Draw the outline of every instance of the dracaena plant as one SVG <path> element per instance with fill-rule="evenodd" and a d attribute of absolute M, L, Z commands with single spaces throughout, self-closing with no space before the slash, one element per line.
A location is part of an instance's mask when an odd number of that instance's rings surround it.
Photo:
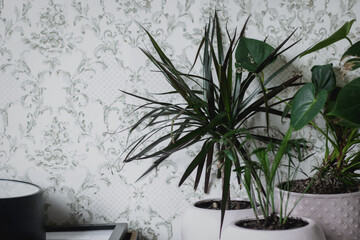
<path fill-rule="evenodd" d="M 248 152 L 244 144 L 250 139 L 265 142 L 281 142 L 267 135 L 257 135 L 256 130 L 262 128 L 270 130 L 269 125 L 246 127 L 245 121 L 257 114 L 264 114 L 267 120 L 270 114 L 282 115 L 274 107 L 284 101 L 279 100 L 271 104 L 267 102 L 278 96 L 285 88 L 295 85 L 294 82 L 302 76 L 296 75 L 278 85 L 267 89 L 266 85 L 279 76 L 298 56 L 281 66 L 268 77 L 264 79 L 263 70 L 276 59 L 278 55 L 290 48 L 293 44 L 283 50 L 283 46 L 288 42 L 292 34 L 275 48 L 262 41 L 244 37 L 246 22 L 239 34 L 235 29 L 233 34 L 223 31 L 216 13 L 205 28 L 203 37 L 198 49 L 194 63 L 201 57 L 202 71 L 201 75 L 180 72 L 162 50 L 150 33 L 144 29 L 150 40 L 157 56 L 155 56 L 145 49 L 140 49 L 163 75 L 168 83 L 173 87 L 174 91 L 163 94 L 177 95 L 183 102 L 174 104 L 142 97 L 128 92 L 124 93 L 145 101 L 138 109 L 145 109 L 149 111 L 131 127 L 130 134 L 136 129 L 143 126 L 148 130 L 128 147 L 124 162 L 147 159 L 155 159 L 152 165 L 141 177 L 145 175 L 158 166 L 173 153 L 189 147 L 195 144 L 202 144 L 201 148 L 189 164 L 179 182 L 179 186 L 195 171 L 195 177 L 194 188 L 196 189 L 204 172 L 205 193 L 208 191 L 212 165 L 217 162 L 222 181 L 221 222 L 223 221 L 225 210 L 229 201 L 231 176 L 234 169 L 240 167 L 240 162 L 249 159 Z M 154 140 L 154 135 L 162 131 L 165 127 L 170 130 Z M 259 84 L 254 90 L 249 92 L 251 84 Z M 198 87 L 192 89 L 193 84 Z"/>
<path fill-rule="evenodd" d="M 297 130 L 309 123 L 320 133 L 325 137 L 325 153 L 321 165 L 315 168 L 316 172 L 312 179 L 312 183 L 314 187 L 321 188 L 322 184 L 331 184 L 335 188 L 336 184 L 345 189 L 358 189 L 358 181 L 360 174 L 356 172 L 360 169 L 360 153 L 357 146 L 360 144 L 360 136 L 359 132 L 360 122 L 360 77 L 355 78 L 343 87 L 339 87 L 332 64 L 314 66 L 311 70 L 312 74 L 311 82 L 306 84 L 298 91 L 293 99 L 285 110 L 285 114 L 291 110 L 291 119 L 290 123 L 294 130 Z M 354 44 L 346 37 L 354 20 L 347 23 L 342 36 L 338 36 L 339 40 L 343 38 L 347 38 L 351 45 L 347 51 L 342 56 L 341 60 L 347 59 L 343 67 L 343 71 L 352 71 L 360 68 L 360 41 Z M 325 120 L 325 127 L 321 128 L 312 121 L 316 115 L 320 115 Z"/>

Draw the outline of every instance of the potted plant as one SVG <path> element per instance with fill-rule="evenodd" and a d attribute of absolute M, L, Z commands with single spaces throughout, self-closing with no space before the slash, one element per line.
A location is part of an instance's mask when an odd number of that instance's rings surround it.
<path fill-rule="evenodd" d="M 340 239 L 348 240 L 353 239 L 360 239 L 360 182 L 359 178 L 360 162 L 360 154 L 358 146 L 360 142 L 360 135 L 359 131 L 360 123 L 360 76 L 354 79 L 341 88 L 337 82 L 332 64 L 315 66 L 311 69 L 312 73 L 311 82 L 302 87 L 297 93 L 283 113 L 287 114 L 291 110 L 291 126 L 296 130 L 301 128 L 310 123 L 314 129 L 323 135 L 325 139 L 325 149 L 322 164 L 315 167 L 315 174 L 307 179 L 288 182 L 278 185 L 282 190 L 284 185 L 289 185 L 292 192 L 288 196 L 289 205 L 294 205 L 300 196 L 301 199 L 291 215 L 312 218 L 318 222 L 324 230 L 327 238 L 331 240 Z M 349 58 L 344 64 L 343 69 L 344 73 L 358 69 L 360 65 L 360 41 L 352 45 L 343 55 L 341 60 Z M 324 128 L 319 127 L 312 121 L 317 115 L 321 116 L 326 124 Z M 353 21 L 347 25 L 347 35 Z"/>
<path fill-rule="evenodd" d="M 253 153 L 257 158 L 257 160 L 248 159 L 242 167 L 236 170 L 238 174 L 244 174 L 243 183 L 247 192 L 248 196 L 252 203 L 258 203 L 259 207 L 253 204 L 255 218 L 236 220 L 225 228 L 223 233 L 222 240 L 230 240 L 235 239 L 239 236 L 247 239 L 266 240 L 275 240 L 279 239 L 290 240 L 326 240 L 325 236 L 320 227 L 316 224 L 314 220 L 306 218 L 296 218 L 290 217 L 291 210 L 288 212 L 286 207 L 280 208 L 280 212 L 276 215 L 275 202 L 275 187 L 279 173 L 279 167 L 284 164 L 288 167 L 287 179 L 291 179 L 294 174 L 291 174 L 293 158 L 297 156 L 302 158 L 301 150 L 302 140 L 290 140 L 293 129 L 290 126 L 279 147 L 271 143 L 265 146 L 256 148 Z M 280 206 L 286 206 L 287 202 L 281 201 Z M 286 158 L 288 163 L 283 163 Z M 282 201 L 284 196 L 279 196 Z"/>
<path fill-rule="evenodd" d="M 272 142 L 281 142 L 268 135 L 259 135 L 255 130 L 260 129 L 272 130 L 267 126 L 258 126 L 246 127 L 244 122 L 256 114 L 263 113 L 268 121 L 269 114 L 282 115 L 274 107 L 283 101 L 277 101 L 270 106 L 266 103 L 277 96 L 282 90 L 293 85 L 300 75 L 296 75 L 284 82 L 267 90 L 266 85 L 274 79 L 295 60 L 297 56 L 274 72 L 265 79 L 262 71 L 277 58 L 280 53 L 289 49 L 292 45 L 284 50 L 280 50 L 292 35 L 285 39 L 278 47 L 274 48 L 262 41 L 244 37 L 246 22 L 239 35 L 236 30 L 232 35 L 228 32 L 223 32 L 216 14 L 205 28 L 204 35 L 196 55 L 194 66 L 200 54 L 202 55 L 202 66 L 203 74 L 199 75 L 180 72 L 162 50 L 150 33 L 145 30 L 159 59 L 146 50 L 141 49 L 151 62 L 158 68 L 170 85 L 174 88 L 174 92 L 164 93 L 181 96 L 182 102 L 174 104 L 142 97 L 128 92 L 123 92 L 146 102 L 137 109 L 148 109 L 148 113 L 131 127 L 130 134 L 140 126 L 145 126 L 146 132 L 128 147 L 125 162 L 152 158 L 156 158 L 153 164 L 142 176 L 148 173 L 159 165 L 173 153 L 189 147 L 195 144 L 202 144 L 201 149 L 188 166 L 179 182 L 179 186 L 189 177 L 192 172 L 196 171 L 194 189 L 196 189 L 204 171 L 205 192 L 208 192 L 211 166 L 217 163 L 219 175 L 222 180 L 222 196 L 216 205 L 221 209 L 220 213 L 212 210 L 214 217 L 204 217 L 200 222 L 209 220 L 215 222 L 215 226 L 208 226 L 202 231 L 199 225 L 193 228 L 206 233 L 215 228 L 217 233 L 212 235 L 212 239 L 218 239 L 218 233 L 224 221 L 231 221 L 225 219 L 225 209 L 231 209 L 233 203 L 230 199 L 230 182 L 233 169 L 240 167 L 240 161 L 248 159 L 248 151 L 244 144 L 251 138 L 265 143 Z M 170 129 L 160 137 L 155 139 L 151 138 L 163 129 Z M 257 88 L 248 94 L 249 86 L 255 82 L 259 83 Z M 211 239 L 206 237 L 201 237 L 190 231 L 196 239 Z M 243 216 L 247 216 L 253 211 L 249 208 Z M 184 238 L 189 239 L 188 235 L 184 229 L 183 234 Z M 227 38 L 227 47 L 224 43 L 224 33 Z M 227 216 L 234 215 L 227 212 Z"/>
<path fill-rule="evenodd" d="M 254 153 L 258 159 L 255 161 L 251 160 L 251 156 L 243 163 L 245 164 L 236 170 L 238 174 L 244 174 L 243 183 L 246 189 L 248 196 L 252 203 L 255 219 L 243 219 L 239 221 L 235 221 L 226 227 L 223 234 L 223 240 L 229 240 L 241 236 L 251 239 L 263 240 L 282 239 L 325 239 L 325 235 L 312 219 L 308 218 L 298 219 L 290 216 L 295 209 L 296 205 L 301 198 L 301 194 L 294 196 L 292 203 L 289 203 L 289 198 L 290 192 L 280 191 L 276 191 L 276 177 L 279 176 L 278 171 L 283 161 L 284 154 L 288 161 L 284 164 L 288 168 L 286 179 L 281 186 L 284 190 L 290 190 L 293 186 L 292 182 L 292 177 L 296 176 L 297 168 L 292 173 L 292 167 L 294 163 L 293 157 L 298 156 L 301 160 L 303 156 L 300 149 L 301 143 L 293 140 L 291 146 L 289 143 L 293 131 L 301 129 L 309 121 L 314 117 L 311 112 L 323 107 L 317 102 L 323 98 L 316 99 L 316 96 L 310 101 L 312 94 L 304 91 L 308 89 L 310 85 L 306 83 L 290 102 L 292 112 L 290 125 L 279 147 L 270 143 L 264 147 L 257 148 Z M 329 45 L 346 37 L 353 22 L 353 21 L 347 23 L 335 33 L 327 39 L 299 55 L 301 56 L 307 54 Z M 333 88 L 332 84 L 328 82 L 328 79 L 334 78 L 335 74 L 330 74 L 326 71 L 329 66 L 313 68 L 314 79 L 318 80 L 312 88 L 318 87 L 320 92 L 320 88 L 327 89 Z M 341 96 L 346 94 L 346 98 L 352 98 L 357 99 L 359 92 L 354 88 L 358 83 L 355 81 L 350 90 L 342 89 L 339 94 L 338 101 L 345 101 Z M 348 117 L 344 115 L 343 119 L 346 119 L 346 123 L 352 127 L 358 124 L 352 115 Z M 358 160 L 352 159 L 360 154 L 354 154 L 348 166 L 357 169 Z M 337 109 L 340 103 L 336 103 L 332 110 L 334 115 L 339 116 Z M 258 208 L 254 203 L 260 204 L 260 215 L 258 212 Z M 346 53 L 354 52 L 352 47 Z M 289 109 L 287 108 L 283 115 L 287 115 Z M 300 190 L 304 192 L 308 189 L 305 188 Z M 347 61 L 353 63 L 353 59 Z M 350 93 L 351 90 L 358 93 Z M 355 143 L 353 138 L 350 142 Z M 352 178 L 358 175 L 351 175 Z M 310 117 L 305 115 L 310 113 Z"/>
<path fill-rule="evenodd" d="M 246 22 L 240 34 L 235 31 L 232 35 L 226 30 L 227 42 L 226 48 L 223 40 L 224 34 L 216 14 L 205 28 L 205 32 L 197 52 L 194 64 L 201 53 L 202 61 L 203 75 L 198 75 L 180 72 L 162 50 L 150 33 L 144 29 L 150 40 L 160 60 L 146 49 L 141 49 L 151 62 L 157 67 L 174 90 L 165 94 L 181 96 L 182 102 L 176 104 L 147 98 L 127 92 L 123 92 L 146 102 L 136 109 L 149 109 L 147 113 L 130 128 L 130 134 L 136 129 L 142 126 L 148 131 L 130 145 L 124 162 L 156 158 L 153 164 L 141 177 L 145 175 L 158 166 L 173 153 L 189 147 L 195 144 L 202 144 L 201 149 L 188 166 L 179 182 L 179 186 L 196 170 L 194 189 L 196 189 L 204 172 L 205 192 L 208 192 L 211 166 L 217 163 L 219 175 L 222 180 L 222 196 L 216 205 L 221 209 L 220 213 L 215 213 L 213 218 L 219 219 L 215 226 L 206 226 L 205 233 L 209 229 L 220 229 L 225 220 L 225 209 L 229 210 L 233 204 L 230 199 L 230 183 L 233 170 L 241 167 L 241 161 L 248 161 L 249 153 L 245 146 L 246 141 L 254 140 L 266 143 L 281 143 L 279 139 L 274 138 L 269 134 L 261 135 L 257 134 L 256 129 L 264 129 L 268 132 L 272 131 L 268 125 L 247 127 L 245 122 L 256 114 L 263 113 L 267 122 L 270 114 L 280 115 L 283 113 L 273 108 L 284 101 L 278 101 L 268 105 L 269 100 L 274 99 L 285 88 L 296 85 L 294 82 L 299 79 L 301 75 L 295 75 L 283 83 L 267 89 L 266 86 L 297 59 L 298 55 L 267 77 L 260 73 L 276 59 L 278 55 L 292 47 L 281 49 L 291 37 L 286 38 L 278 47 L 274 48 L 262 41 L 244 37 Z M 169 129 L 162 136 L 154 139 L 154 135 L 165 129 Z M 258 87 L 249 93 L 249 85 L 258 82 Z M 259 182 L 257 174 L 252 172 L 252 178 Z M 197 221 L 202 223 L 212 218 L 208 217 Z M 210 239 L 196 235 L 196 239 Z M 218 239 L 219 234 L 214 234 L 212 239 Z M 198 225 L 193 228 L 202 231 Z M 241 176 L 237 175 L 239 184 Z M 191 239 L 187 234 L 185 239 Z"/>

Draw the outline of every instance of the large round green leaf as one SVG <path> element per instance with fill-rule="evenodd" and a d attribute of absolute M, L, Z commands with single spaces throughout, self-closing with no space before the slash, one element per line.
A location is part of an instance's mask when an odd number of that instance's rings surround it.
<path fill-rule="evenodd" d="M 360 76 L 343 87 L 340 91 L 336 100 L 335 106 L 329 114 L 329 115 L 333 115 L 337 116 L 354 125 L 360 125 Z"/>
<path fill-rule="evenodd" d="M 315 87 L 316 93 L 319 93 L 321 90 L 325 90 L 329 92 L 335 89 L 336 87 L 336 79 L 335 74 L 333 70 L 332 64 L 329 64 L 325 65 L 317 65 L 311 68 L 312 76 L 312 83 L 313 83 Z"/>
<path fill-rule="evenodd" d="M 240 40 L 236 49 L 235 57 L 236 59 L 236 66 L 239 67 L 243 68 L 250 72 L 255 72 L 256 70 L 259 66 L 274 50 L 274 48 L 265 42 L 254 39 L 242 37 Z"/>
<path fill-rule="evenodd" d="M 291 113 L 291 119 L 290 124 L 295 130 L 299 130 L 312 120 L 321 110 L 324 106 L 327 99 L 328 93 L 326 90 L 322 90 L 316 95 L 315 87 L 313 83 L 308 83 L 299 90 L 296 95 L 293 101 Z"/>

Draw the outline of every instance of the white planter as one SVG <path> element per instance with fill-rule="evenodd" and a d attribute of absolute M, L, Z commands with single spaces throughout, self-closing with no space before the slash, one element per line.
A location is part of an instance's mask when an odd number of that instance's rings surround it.
<path fill-rule="evenodd" d="M 356 193 L 336 194 L 304 194 L 292 213 L 292 216 L 299 216 L 315 220 L 323 230 L 328 240 L 351 240 L 360 239 L 360 192 L 354 192 Z M 291 192 L 289 198 L 288 210 L 292 208 L 297 200 L 303 194 Z M 277 187 L 275 193 L 276 202 L 279 202 L 279 190 Z M 284 199 L 285 201 L 288 192 L 285 192 Z"/>
<path fill-rule="evenodd" d="M 298 228 L 286 230 L 258 230 L 250 229 L 239 227 L 234 224 L 238 221 L 233 222 L 224 229 L 222 237 L 222 240 L 235 240 L 239 239 L 260 240 L 326 240 L 325 236 L 321 229 L 313 220 L 309 219 L 301 218 L 309 223 L 308 225 Z"/>
<path fill-rule="evenodd" d="M 221 210 L 202 209 L 204 208 L 195 207 L 196 202 L 186 210 L 183 216 L 181 230 L 181 234 L 182 240 L 219 240 L 219 236 L 221 215 Z M 239 219 L 251 218 L 254 217 L 253 210 L 251 209 L 245 209 L 241 210 L 226 210 L 225 217 L 223 225 L 223 229 L 234 220 Z M 208 199 L 197 202 L 197 203 L 209 201 L 211 199 Z"/>

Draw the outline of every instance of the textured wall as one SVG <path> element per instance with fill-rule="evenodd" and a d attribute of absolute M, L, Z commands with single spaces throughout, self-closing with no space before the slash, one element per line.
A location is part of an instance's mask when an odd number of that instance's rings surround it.
<path fill-rule="evenodd" d="M 188 163 L 196 148 L 173 156 L 155 172 L 139 182 L 134 182 L 150 162 L 128 164 L 122 169 L 121 154 L 126 146 L 127 132 L 111 134 L 127 127 L 139 118 L 142 113 L 131 113 L 138 102 L 121 93 L 119 89 L 144 95 L 170 89 L 157 73 L 151 72 L 154 68 L 144 57 L 138 47 L 149 46 L 143 30 L 139 29 L 138 22 L 151 32 L 180 69 L 189 70 L 205 24 L 214 9 L 219 9 L 220 18 L 228 23 L 229 29 L 240 28 L 247 16 L 251 15 L 247 35 L 251 37 L 268 38 L 268 43 L 277 44 L 297 27 L 293 41 L 302 38 L 302 42 L 285 56 L 289 58 L 318 40 L 327 36 L 346 21 L 360 17 L 360 4 L 358 0 L 268 0 L 264 1 L 232 0 L 73 0 L 0 0 L 0 178 L 12 178 L 30 181 L 46 188 L 46 224 L 65 224 L 127 221 L 132 229 L 141 229 L 144 235 L 151 239 L 180 239 L 179 226 L 181 213 L 191 201 L 207 197 L 201 191 L 193 192 L 190 179 L 180 189 L 176 186 L 184 168 L 183 163 Z M 344 41 L 321 52 L 302 59 L 294 64 L 288 73 L 303 72 L 306 81 L 311 64 L 333 62 L 336 67 L 348 42 Z M 360 24 L 356 22 L 349 37 L 355 41 L 360 37 Z M 219 182 L 213 182 L 214 188 L 210 196 L 219 196 Z M 233 186 L 234 197 L 243 194 Z M 305 136 L 306 130 L 297 133 Z M 311 134 L 306 136 L 315 139 Z"/>

